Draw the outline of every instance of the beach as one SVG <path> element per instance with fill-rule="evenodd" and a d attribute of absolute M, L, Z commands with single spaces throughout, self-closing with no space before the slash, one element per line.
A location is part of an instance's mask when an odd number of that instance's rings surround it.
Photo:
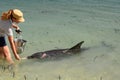
<path fill-rule="evenodd" d="M 19 1 L 15 0 L 9 1 L 5 0 L 7 1 L 0 1 L 0 8 L 1 6 L 0 12 L 7 11 L 7 10 L 17 8 L 23 11 L 24 15 L 26 21 L 24 23 L 20 23 L 19 25 L 22 31 L 22 35 L 23 39 L 27 40 L 27 44 L 26 44 L 24 52 L 19 56 L 24 57 L 26 57 L 33 54 L 33 53 L 45 51 L 55 49 L 60 49 L 69 48 L 82 41 L 85 41 L 81 48 L 87 48 L 86 50 L 78 54 L 68 57 L 63 57 L 62 59 L 58 60 L 50 60 L 42 61 L 37 59 L 25 60 L 21 60 L 20 62 L 15 60 L 16 64 L 15 72 L 13 73 L 12 71 L 12 73 L 8 70 L 3 71 L 1 66 L 0 76 L 0 80 L 55 80 L 119 80 L 120 78 L 119 74 L 120 74 L 119 68 L 120 66 L 120 50 L 119 52 L 120 46 L 120 4 L 119 6 L 120 2 L 119 0 L 31 0 L 27 1 L 21 0 Z M 1 65 L 3 64 L 1 61 Z M 15 33 L 14 36 L 16 35 Z"/>

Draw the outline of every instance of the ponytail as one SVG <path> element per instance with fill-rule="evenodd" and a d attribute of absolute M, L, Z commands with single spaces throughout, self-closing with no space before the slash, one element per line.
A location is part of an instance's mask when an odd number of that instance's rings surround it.
<path fill-rule="evenodd" d="M 6 20 L 11 19 L 12 10 L 10 10 L 6 12 L 3 12 L 1 18 L 2 20 Z"/>

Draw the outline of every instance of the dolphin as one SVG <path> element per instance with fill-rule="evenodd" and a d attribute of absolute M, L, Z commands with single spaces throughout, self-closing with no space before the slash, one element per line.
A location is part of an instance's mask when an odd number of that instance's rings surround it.
<path fill-rule="evenodd" d="M 50 58 L 54 58 L 66 55 L 75 54 L 80 52 L 81 50 L 81 45 L 85 42 L 83 41 L 80 42 L 74 46 L 70 48 L 64 49 L 58 49 L 50 50 L 42 52 L 37 52 L 29 56 L 27 56 L 27 59 L 36 59 L 34 58 L 39 59 L 43 59 Z"/>

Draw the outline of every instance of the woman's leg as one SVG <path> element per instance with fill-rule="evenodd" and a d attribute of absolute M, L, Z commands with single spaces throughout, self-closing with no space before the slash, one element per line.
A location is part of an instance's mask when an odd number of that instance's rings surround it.
<path fill-rule="evenodd" d="M 2 49 L 2 47 L 0 47 L 0 59 L 4 59 L 4 55 Z"/>
<path fill-rule="evenodd" d="M 8 62 L 10 64 L 14 64 L 14 61 L 12 60 L 10 52 L 8 46 L 2 46 L 4 47 L 0 47 L 1 52 L 3 53 L 5 58 Z"/>

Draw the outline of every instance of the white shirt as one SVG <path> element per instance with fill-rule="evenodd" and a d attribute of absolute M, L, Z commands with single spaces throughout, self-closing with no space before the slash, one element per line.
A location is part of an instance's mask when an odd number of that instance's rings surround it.
<path fill-rule="evenodd" d="M 0 20 L 0 36 L 5 36 L 5 35 L 9 36 L 13 36 L 12 25 L 12 21 L 10 20 Z"/>

